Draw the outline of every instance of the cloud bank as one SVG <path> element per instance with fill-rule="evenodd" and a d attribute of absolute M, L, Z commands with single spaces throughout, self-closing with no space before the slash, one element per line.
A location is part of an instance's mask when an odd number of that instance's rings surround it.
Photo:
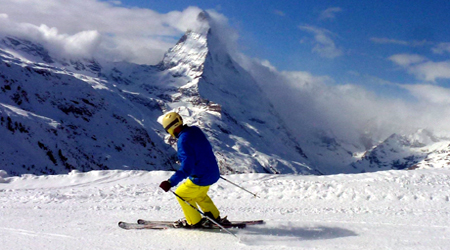
<path fill-rule="evenodd" d="M 201 10 L 196 7 L 190 7 L 182 11 L 173 11 L 165 14 L 161 14 L 150 9 L 126 8 L 120 6 L 120 1 L 101 2 L 96 0 L 86 0 L 82 1 L 74 0 L 61 1 L 57 0 L 23 0 L 19 1 L 13 0 L 2 0 L 0 12 L 0 34 L 14 35 L 27 38 L 52 48 L 52 53 L 60 53 L 72 56 L 77 55 L 82 57 L 89 56 L 106 57 L 110 60 L 125 60 L 137 63 L 148 64 L 154 64 L 160 61 L 167 49 L 174 45 L 181 35 L 188 29 L 196 26 L 196 17 Z"/>
<path fill-rule="evenodd" d="M 428 84 L 414 84 L 406 85 L 392 84 L 394 88 L 405 89 L 414 100 L 407 100 L 399 98 L 388 98 L 377 95 L 360 86 L 350 84 L 342 85 L 335 84 L 332 78 L 325 76 L 315 76 L 307 72 L 301 72 L 279 71 L 268 62 L 254 59 L 242 58 L 243 66 L 248 69 L 262 86 L 266 93 L 270 93 L 269 97 L 280 114 L 285 119 L 298 138 L 307 140 L 312 136 L 325 132 L 326 134 L 334 136 L 355 145 L 361 143 L 360 139 L 361 134 L 370 132 L 374 139 L 383 140 L 394 133 L 413 133 L 419 129 L 427 129 L 441 136 L 450 136 L 450 89 Z"/>
<path fill-rule="evenodd" d="M 415 54 L 397 54 L 390 57 L 389 56 L 389 60 L 400 66 L 404 69 L 409 73 L 416 76 L 420 80 L 430 82 L 434 82 L 438 79 L 450 79 L 450 61 L 446 61 L 436 62 L 432 61 L 425 57 Z"/>

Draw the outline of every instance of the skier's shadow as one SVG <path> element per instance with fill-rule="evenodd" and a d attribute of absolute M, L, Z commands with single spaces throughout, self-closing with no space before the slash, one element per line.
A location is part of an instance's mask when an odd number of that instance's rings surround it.
<path fill-rule="evenodd" d="M 290 224 L 291 225 L 269 225 L 248 226 L 240 235 L 241 242 L 252 245 L 265 244 L 280 242 L 290 242 L 310 240 L 319 240 L 340 238 L 344 237 L 357 236 L 357 234 L 350 230 L 338 227 L 318 226 L 304 226 L 302 227 Z"/>

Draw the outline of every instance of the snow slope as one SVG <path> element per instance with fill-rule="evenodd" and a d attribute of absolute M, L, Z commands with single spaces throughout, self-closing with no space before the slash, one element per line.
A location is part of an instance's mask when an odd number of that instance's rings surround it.
<path fill-rule="evenodd" d="M 387 171 L 374 173 L 320 176 L 253 174 L 228 175 L 224 177 L 258 194 L 261 198 L 255 198 L 222 180 L 212 187 L 209 193 L 222 213 L 233 220 L 252 219 L 265 219 L 267 224 L 240 230 L 232 230 L 240 239 L 219 231 L 164 230 L 160 231 L 144 230 L 126 231 L 117 226 L 118 220 L 131 221 L 141 218 L 160 220 L 175 220 L 182 217 L 182 212 L 172 194 L 164 192 L 158 188 L 159 181 L 169 178 L 172 172 L 158 171 L 127 171 L 119 170 L 93 171 L 85 173 L 74 171 L 66 175 L 24 175 L 20 177 L 6 177 L 4 172 L 0 172 L 0 247 L 4 249 L 227 249 L 450 249 L 450 169 L 423 169 L 411 171 Z"/>

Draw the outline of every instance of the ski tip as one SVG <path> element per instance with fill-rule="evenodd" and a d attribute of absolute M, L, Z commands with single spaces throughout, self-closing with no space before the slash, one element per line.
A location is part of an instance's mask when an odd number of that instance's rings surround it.
<path fill-rule="evenodd" d="M 120 221 L 119 220 L 118 225 L 120 228 L 125 228 L 125 225 L 126 223 L 122 221 Z"/>

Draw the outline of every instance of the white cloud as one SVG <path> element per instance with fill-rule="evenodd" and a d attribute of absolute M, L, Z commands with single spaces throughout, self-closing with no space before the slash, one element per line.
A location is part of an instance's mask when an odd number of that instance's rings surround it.
<path fill-rule="evenodd" d="M 342 12 L 342 9 L 339 7 L 330 7 L 320 13 L 319 20 L 326 20 L 335 19 L 336 15 L 336 13 Z"/>
<path fill-rule="evenodd" d="M 418 99 L 418 103 L 411 107 L 415 113 L 412 114 L 411 119 L 411 123 L 416 125 L 416 127 L 427 128 L 447 135 L 450 128 L 450 89 L 434 85 L 426 84 L 416 84 L 414 85 L 402 85 L 402 87 L 406 89 L 414 96 Z"/>
<path fill-rule="evenodd" d="M 234 56 L 238 50 L 237 41 L 239 37 L 237 31 L 229 26 L 228 19 L 227 17 L 213 10 L 208 10 L 207 12 L 212 19 L 210 23 L 211 28 L 217 37 L 221 40 L 222 44 L 228 51 L 228 52 Z"/>
<path fill-rule="evenodd" d="M 73 35 L 60 34 L 56 28 L 50 28 L 45 25 L 42 25 L 36 28 L 40 34 L 42 39 L 53 46 L 47 46 L 52 50 L 64 53 L 65 55 L 81 57 L 87 57 L 91 56 L 95 52 L 99 45 L 101 41 L 101 36 L 98 32 L 94 30 L 84 31 L 79 32 Z"/>
<path fill-rule="evenodd" d="M 319 130 L 330 132 L 338 137 L 356 145 L 359 143 L 361 133 L 370 129 L 378 139 L 384 139 L 393 133 L 410 132 L 423 128 L 438 132 L 450 131 L 450 90 L 432 85 L 402 85 L 391 83 L 383 83 L 386 88 L 398 90 L 400 88 L 405 90 L 416 98 L 416 101 L 382 97 L 360 86 L 351 84 L 341 85 L 336 84 L 330 76 L 317 76 L 307 72 L 279 71 L 267 61 L 260 61 L 248 59 L 241 61 L 245 68 L 249 70 L 265 92 L 270 93 L 269 97 L 280 114 L 286 120 L 296 136 L 301 139 L 307 138 Z"/>
<path fill-rule="evenodd" d="M 389 56 L 389 60 L 406 69 L 408 73 L 415 75 L 419 80 L 425 81 L 434 82 L 438 79 L 450 79 L 450 61 L 433 62 L 425 57 L 419 55 L 413 54 L 398 54 L 390 57 Z"/>
<path fill-rule="evenodd" d="M 450 89 L 434 85 L 416 84 L 412 85 L 402 85 L 400 86 L 406 89 L 410 92 L 410 93 L 421 101 L 423 102 L 442 105 L 450 105 Z"/>
<path fill-rule="evenodd" d="M 370 40 L 375 43 L 382 44 L 395 44 L 400 45 L 409 46 L 409 42 L 400 40 L 385 38 L 379 38 L 374 37 L 370 38 Z"/>
<path fill-rule="evenodd" d="M 390 60 L 397 64 L 401 66 L 408 67 L 411 65 L 425 62 L 428 60 L 424 57 L 416 54 L 399 54 L 389 57 L 389 61 Z"/>
<path fill-rule="evenodd" d="M 333 58 L 338 57 L 343 55 L 342 50 L 337 47 L 334 41 L 331 37 L 336 35 L 328 30 L 308 25 L 298 26 L 302 30 L 308 32 L 314 35 L 314 40 L 313 44 L 314 46 L 312 50 L 313 52 L 318 54 L 322 57 L 329 58 Z"/>
<path fill-rule="evenodd" d="M 433 48 L 432 49 L 433 53 L 439 54 L 450 53 L 450 43 L 441 43 L 439 44 Z"/>
<path fill-rule="evenodd" d="M 196 25 L 196 17 L 201 10 L 196 7 L 190 7 L 182 11 L 173 11 L 166 14 L 161 14 L 149 9 L 131 8 L 120 7 L 121 1 L 112 1 L 104 2 L 96 0 L 67 0 L 63 1 L 55 0 L 2 0 L 0 12 L 0 33 L 26 37 L 45 44 L 52 44 L 59 52 L 70 51 L 85 55 L 87 54 L 104 55 L 117 60 L 127 60 L 138 63 L 156 64 L 160 61 L 165 51 L 175 44 L 176 42 L 186 30 Z"/>
<path fill-rule="evenodd" d="M 391 44 L 404 46 L 415 47 L 419 47 L 427 45 L 431 45 L 432 43 L 425 40 L 419 41 L 413 40 L 415 41 L 407 41 L 394 39 L 388 38 L 381 38 L 373 37 L 369 39 L 371 40 L 371 41 L 378 44 Z"/>
<path fill-rule="evenodd" d="M 421 79 L 428 81 L 434 82 L 438 79 L 450 79 L 450 61 L 446 61 L 438 62 L 427 61 L 427 62 L 414 66 L 410 71 Z"/>

